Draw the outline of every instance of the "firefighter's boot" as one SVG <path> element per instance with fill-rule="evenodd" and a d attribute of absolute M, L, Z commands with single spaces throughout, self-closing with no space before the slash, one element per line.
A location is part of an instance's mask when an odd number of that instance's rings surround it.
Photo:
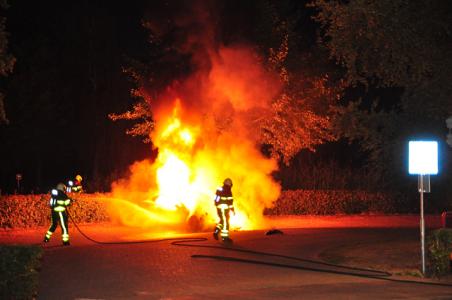
<path fill-rule="evenodd" d="M 228 237 L 224 237 L 223 239 L 222 237 L 222 241 L 226 244 L 232 244 L 233 242 L 233 240 L 232 239 Z"/>
<path fill-rule="evenodd" d="M 70 246 L 70 242 L 68 241 L 63 241 L 63 246 Z"/>
<path fill-rule="evenodd" d="M 219 229 L 217 228 L 215 228 L 215 230 L 213 234 L 214 239 L 217 240 L 218 240 Z"/>
<path fill-rule="evenodd" d="M 49 242 L 51 235 L 52 237 L 53 232 L 49 230 L 46 232 L 46 234 L 43 241 L 44 243 L 48 243 Z"/>

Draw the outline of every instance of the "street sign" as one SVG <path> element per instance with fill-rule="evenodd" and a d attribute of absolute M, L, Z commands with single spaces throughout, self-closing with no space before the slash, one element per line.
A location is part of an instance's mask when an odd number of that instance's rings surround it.
<path fill-rule="evenodd" d="M 409 174 L 426 175 L 431 174 L 433 175 L 438 173 L 438 142 L 434 141 L 409 141 Z"/>
<path fill-rule="evenodd" d="M 430 193 L 431 190 L 430 185 L 430 175 L 419 175 L 418 178 L 418 190 L 419 192 Z"/>
<path fill-rule="evenodd" d="M 425 233 L 424 210 L 424 192 L 430 192 L 430 175 L 438 174 L 438 142 L 434 141 L 409 141 L 409 174 L 414 174 L 418 175 L 418 190 L 420 194 L 420 224 L 421 246 L 422 272 L 425 276 Z"/>

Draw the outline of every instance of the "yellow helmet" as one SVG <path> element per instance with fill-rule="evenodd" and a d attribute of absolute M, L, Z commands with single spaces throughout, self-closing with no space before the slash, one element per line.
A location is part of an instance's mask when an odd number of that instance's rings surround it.
<path fill-rule="evenodd" d="M 231 179 L 230 178 L 226 178 L 223 183 L 225 186 L 230 186 L 231 188 L 233 184 Z"/>
<path fill-rule="evenodd" d="M 81 175 L 76 175 L 75 179 L 80 182 L 81 180 L 82 182 L 82 178 L 83 179 Z"/>

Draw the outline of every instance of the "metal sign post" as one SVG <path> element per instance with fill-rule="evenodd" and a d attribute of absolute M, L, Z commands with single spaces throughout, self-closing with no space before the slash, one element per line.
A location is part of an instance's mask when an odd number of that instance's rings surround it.
<path fill-rule="evenodd" d="M 17 192 L 20 193 L 20 182 L 22 178 L 22 174 L 16 174 L 17 188 Z"/>
<path fill-rule="evenodd" d="M 435 141 L 409 141 L 409 174 L 414 174 L 418 175 L 418 190 L 420 193 L 420 230 L 421 250 L 422 270 L 422 274 L 425 275 L 426 268 L 425 259 L 425 231 L 424 208 L 424 193 L 430 193 L 430 174 L 438 174 L 438 143 Z"/>
<path fill-rule="evenodd" d="M 418 179 L 418 189 L 420 193 L 420 227 L 421 245 L 421 249 L 422 269 L 422 273 L 425 274 L 425 232 L 424 209 L 424 192 L 430 192 L 430 175 L 419 174 Z"/>
<path fill-rule="evenodd" d="M 421 241 L 421 250 L 422 268 L 422 274 L 425 274 L 425 230 L 424 213 L 423 194 L 423 190 L 421 190 L 420 195 L 420 201 L 421 215 L 420 219 Z M 423 175 L 419 175 L 421 183 L 421 189 L 423 189 Z"/>

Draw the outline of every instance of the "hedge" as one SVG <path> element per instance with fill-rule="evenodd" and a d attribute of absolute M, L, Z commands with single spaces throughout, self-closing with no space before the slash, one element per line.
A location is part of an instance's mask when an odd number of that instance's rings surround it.
<path fill-rule="evenodd" d="M 274 204 L 273 208 L 266 209 L 263 214 L 270 215 L 323 215 L 346 214 L 377 213 L 407 213 L 403 210 L 410 206 L 406 204 L 408 200 L 406 196 L 383 193 L 372 193 L 365 191 L 333 190 L 289 190 L 282 192 L 279 198 Z"/>
<path fill-rule="evenodd" d="M 441 228 L 441 229 L 435 230 L 428 234 L 426 243 L 427 251 L 427 271 L 429 276 L 440 278 L 445 275 L 450 274 L 451 270 L 452 256 L 452 229 Z"/>
<path fill-rule="evenodd" d="M 290 190 L 282 192 L 279 198 L 274 204 L 273 208 L 267 208 L 263 213 L 267 215 L 323 215 L 346 214 L 377 213 L 407 213 L 410 205 L 407 205 L 407 196 L 382 193 L 372 193 L 364 191 L 332 190 Z M 0 197 L 0 228 L 23 228 L 41 226 L 47 226 L 49 222 L 48 194 L 42 195 L 13 195 Z M 78 223 L 106 222 L 110 220 L 106 207 L 109 198 L 109 194 L 73 194 L 74 202 L 70 209 L 70 213 L 73 219 Z"/>
<path fill-rule="evenodd" d="M 25 228 L 41 226 L 48 226 L 50 222 L 49 194 L 43 194 L 41 195 L 13 195 L 0 197 L 0 228 Z M 106 209 L 105 200 L 105 196 L 101 194 L 74 194 L 69 196 L 74 200 L 69 209 L 72 218 L 78 223 L 83 223 L 102 222 L 109 221 L 109 217 Z"/>

